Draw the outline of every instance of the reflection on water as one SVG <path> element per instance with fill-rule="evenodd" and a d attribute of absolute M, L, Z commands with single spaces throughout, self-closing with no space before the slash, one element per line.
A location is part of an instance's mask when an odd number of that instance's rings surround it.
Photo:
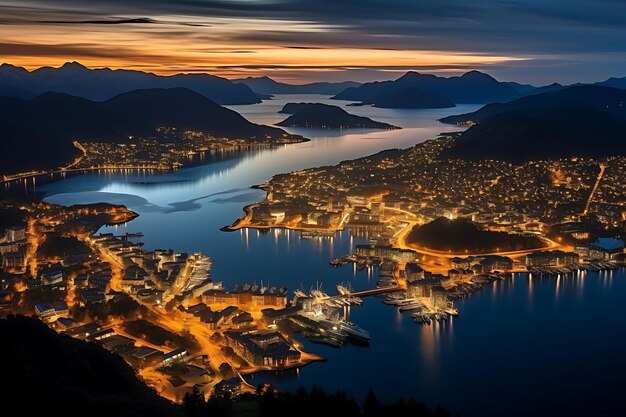
<path fill-rule="evenodd" d="M 415 396 L 433 405 L 440 403 L 464 416 L 601 415 L 623 395 L 626 366 L 626 318 L 621 307 L 626 296 L 626 275 L 623 270 L 612 273 L 584 273 L 556 278 L 518 275 L 457 302 L 461 317 L 447 323 L 421 327 L 377 297 L 366 298 L 363 305 L 346 311 L 351 320 L 368 330 L 372 337 L 369 347 L 351 345 L 337 349 L 303 340 L 304 348 L 329 358 L 326 363 L 316 363 L 294 372 L 256 375 L 252 383 L 271 382 L 285 389 L 317 384 L 328 390 L 341 389 L 361 400 L 372 387 L 383 400 L 394 400 L 401 396 Z M 38 186 L 51 202 L 69 204 L 105 201 L 127 205 L 141 215 L 121 229 L 125 232 L 144 232 L 145 249 L 168 248 L 189 252 L 200 250 L 214 258 L 213 277 L 230 287 L 236 282 L 260 282 L 308 290 L 319 283 L 331 294 L 338 283 L 350 283 L 355 290 L 371 288 L 376 281 L 376 270 L 355 271 L 354 265 L 336 269 L 327 264 L 330 259 L 350 253 L 354 245 L 366 242 L 361 233 L 338 232 L 333 239 L 301 239 L 298 232 L 278 230 L 267 233 L 245 230 L 226 234 L 217 230 L 242 214 L 242 205 L 263 199 L 263 191 L 248 188 L 281 172 L 334 163 L 395 147 L 407 147 L 450 129 L 434 120 L 449 114 L 470 111 L 477 106 L 461 106 L 455 109 L 414 111 L 351 107 L 349 111 L 406 128 L 401 130 L 350 133 L 295 131 L 312 138 L 312 142 L 248 153 L 238 157 L 165 174 L 148 175 L 136 172 L 80 174 L 55 183 Z M 276 113 L 287 101 L 320 101 L 320 97 L 283 96 L 257 106 L 231 106 L 255 122 L 274 123 L 283 119 Z"/>

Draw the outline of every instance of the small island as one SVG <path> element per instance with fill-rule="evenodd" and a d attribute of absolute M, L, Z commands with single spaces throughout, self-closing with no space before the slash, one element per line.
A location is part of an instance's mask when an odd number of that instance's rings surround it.
<path fill-rule="evenodd" d="M 298 127 L 311 128 L 334 129 L 349 129 L 353 128 L 376 129 L 399 129 L 399 127 L 367 118 L 350 114 L 339 107 L 335 106 L 318 103 L 288 103 L 283 107 L 279 113 L 292 114 L 288 118 L 276 125 L 283 127 Z"/>
<path fill-rule="evenodd" d="M 426 224 L 414 226 L 406 239 L 406 243 L 411 247 L 419 246 L 438 251 L 450 251 L 457 253 L 485 254 L 527 250 L 540 248 L 546 246 L 546 243 L 536 236 L 528 236 L 496 231 L 478 229 L 477 225 L 466 219 L 457 219 L 451 220 L 444 217 L 440 217 Z"/>

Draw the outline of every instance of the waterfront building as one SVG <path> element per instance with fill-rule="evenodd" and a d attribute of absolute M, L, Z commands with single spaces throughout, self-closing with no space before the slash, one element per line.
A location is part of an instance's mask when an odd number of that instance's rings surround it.
<path fill-rule="evenodd" d="M 265 333 L 241 333 L 229 331 L 223 333 L 228 345 L 247 361 L 256 366 L 267 366 L 273 368 L 279 368 L 291 365 L 299 362 L 301 358 L 300 352 L 293 348 L 281 334 L 277 332 Z"/>
<path fill-rule="evenodd" d="M 525 257 L 526 266 L 531 267 L 558 267 L 575 265 L 579 263 L 579 254 L 572 252 L 566 252 L 558 250 L 554 250 L 552 251 L 542 251 L 529 254 Z"/>
<path fill-rule="evenodd" d="M 417 253 L 408 249 L 402 249 L 394 248 L 389 245 L 357 245 L 355 249 L 355 256 L 363 258 L 374 258 L 382 260 L 388 260 L 403 263 L 413 262 L 417 260 Z"/>
<path fill-rule="evenodd" d="M 612 261 L 617 259 L 619 255 L 624 253 L 624 241 L 618 239 L 606 238 L 599 238 L 588 246 L 588 259 L 593 260 L 608 261 Z"/>
<path fill-rule="evenodd" d="M 440 285 L 442 280 L 441 276 L 428 276 L 427 278 L 407 282 L 407 298 L 411 298 L 430 297 L 432 288 Z"/>

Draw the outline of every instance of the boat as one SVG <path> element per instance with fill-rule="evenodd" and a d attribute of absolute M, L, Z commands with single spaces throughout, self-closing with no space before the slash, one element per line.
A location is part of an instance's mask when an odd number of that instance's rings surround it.
<path fill-rule="evenodd" d="M 339 329 L 345 332 L 349 338 L 361 341 L 370 341 L 370 334 L 365 330 L 361 328 L 357 325 L 353 323 L 345 321 L 338 322 Z"/>
<path fill-rule="evenodd" d="M 414 302 L 404 305 L 400 306 L 399 309 L 400 312 L 409 311 L 420 309 L 424 307 L 424 304 L 421 302 Z"/>
<path fill-rule="evenodd" d="M 297 289 L 295 290 L 294 291 L 294 295 L 298 298 L 308 298 L 308 295 L 302 291 Z"/>

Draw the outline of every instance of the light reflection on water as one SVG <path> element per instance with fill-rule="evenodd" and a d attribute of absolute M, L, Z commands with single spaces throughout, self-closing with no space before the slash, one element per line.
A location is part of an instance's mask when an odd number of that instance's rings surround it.
<path fill-rule="evenodd" d="M 365 298 L 363 306 L 350 309 L 349 318 L 369 331 L 373 338 L 369 347 L 351 345 L 338 349 L 303 341 L 305 349 L 327 356 L 328 362 L 312 364 L 296 372 L 257 375 L 252 382 L 272 382 L 285 389 L 318 384 L 329 390 L 341 389 L 362 399 L 371 386 L 382 399 L 392 400 L 402 396 L 415 396 L 433 405 L 440 403 L 465 416 L 578 415 L 586 410 L 598 416 L 623 393 L 626 370 L 626 319 L 621 307 L 626 293 L 626 277 L 623 270 L 612 273 L 583 272 L 557 279 L 518 275 L 457 302 L 461 316 L 451 322 L 426 326 L 415 325 L 408 314 L 402 314 L 376 297 Z M 241 215 L 243 205 L 263 199 L 264 193 L 247 187 L 264 181 L 276 173 L 339 162 L 395 147 L 406 147 L 451 129 L 434 120 L 449 114 L 469 111 L 478 106 L 466 106 L 457 109 L 409 111 L 352 107 L 348 111 L 408 128 L 395 131 L 343 132 L 301 132 L 312 138 L 312 142 L 254 152 L 167 174 L 112 172 L 75 175 L 66 180 L 38 187 L 51 202 L 68 204 L 104 201 L 125 204 L 142 215 L 117 232 L 144 232 L 145 249 L 166 248 L 190 252 L 200 250 L 214 259 L 213 277 L 231 287 L 235 282 L 254 282 L 307 290 L 319 283 L 331 294 L 338 283 L 350 283 L 355 290 L 371 288 L 376 282 L 376 270 L 356 271 L 354 265 L 336 269 L 329 266 L 327 260 L 349 253 L 355 245 L 366 241 L 347 232 L 338 233 L 334 239 L 301 239 L 298 232 L 279 230 L 264 233 L 248 230 L 226 233 L 217 230 Z M 318 97 L 284 96 L 258 106 L 232 106 L 255 122 L 273 123 L 283 118 L 275 113 L 288 101 L 320 101 Z"/>

